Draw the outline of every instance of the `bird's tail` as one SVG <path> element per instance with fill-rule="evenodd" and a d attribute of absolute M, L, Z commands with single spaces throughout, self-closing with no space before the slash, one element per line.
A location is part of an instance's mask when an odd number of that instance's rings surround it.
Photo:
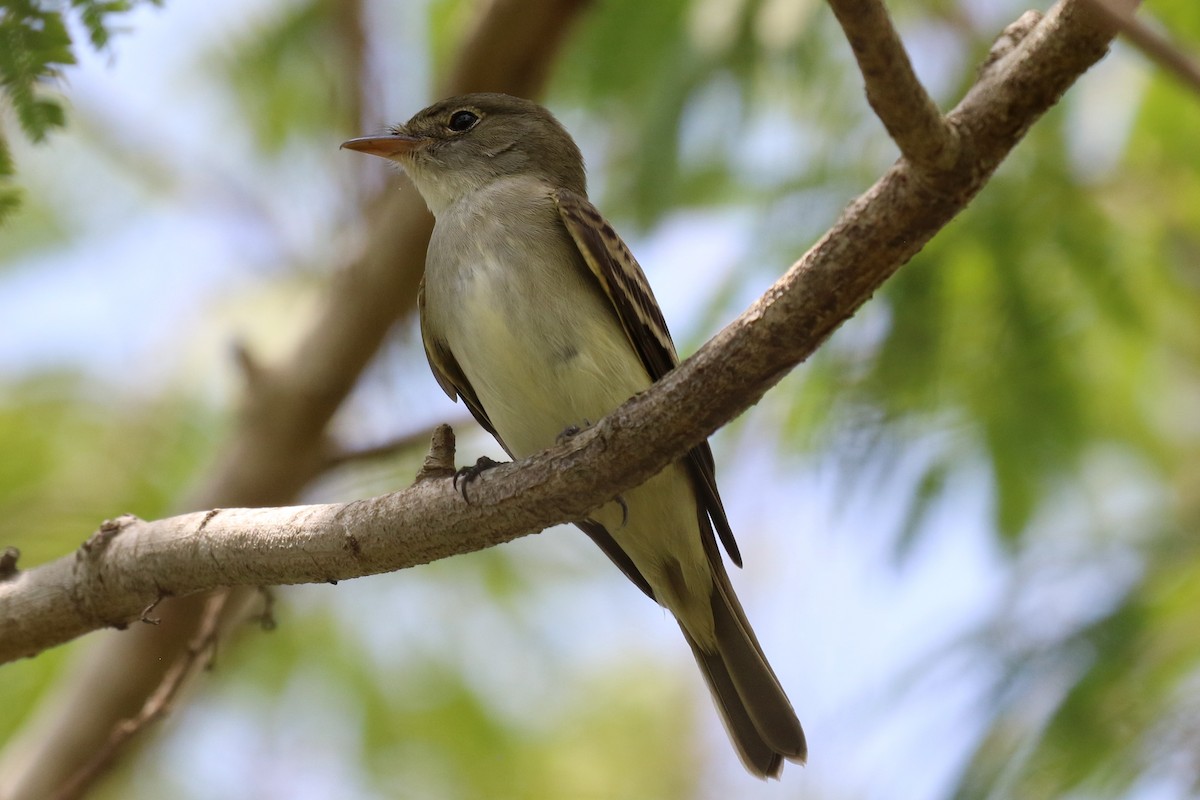
<path fill-rule="evenodd" d="M 790 702 L 768 662 L 739 603 L 719 558 L 713 565 L 714 580 L 711 601 L 716 643 L 715 651 L 706 650 L 680 625 L 705 678 L 729 735 L 748 770 L 760 777 L 779 777 L 784 759 L 803 764 L 807 755 L 805 735 Z"/>

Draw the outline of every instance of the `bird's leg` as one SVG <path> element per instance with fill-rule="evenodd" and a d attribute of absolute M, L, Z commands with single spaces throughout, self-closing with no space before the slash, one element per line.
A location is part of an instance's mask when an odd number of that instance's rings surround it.
<path fill-rule="evenodd" d="M 462 467 L 456 471 L 452 483 L 455 489 L 459 490 L 464 500 L 468 502 L 467 488 L 470 483 L 478 478 L 482 473 L 503 463 L 495 461 L 487 456 L 480 456 L 474 465 Z"/>

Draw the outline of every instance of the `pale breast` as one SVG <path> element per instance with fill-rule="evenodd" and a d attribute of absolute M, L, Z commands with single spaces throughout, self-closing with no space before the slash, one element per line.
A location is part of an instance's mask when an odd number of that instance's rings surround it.
<path fill-rule="evenodd" d="M 602 291 L 595 283 L 566 232 L 545 186 L 503 185 L 453 206 L 438 217 L 426 272 L 426 311 L 431 326 L 447 344 L 499 434 L 516 455 L 525 455 L 553 444 L 559 433 L 568 426 L 593 422 L 651 383 Z"/>

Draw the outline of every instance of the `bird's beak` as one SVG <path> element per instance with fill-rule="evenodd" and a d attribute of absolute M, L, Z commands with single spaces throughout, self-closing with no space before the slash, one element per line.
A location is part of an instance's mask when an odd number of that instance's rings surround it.
<path fill-rule="evenodd" d="M 419 147 L 428 140 L 424 137 L 414 136 L 403 134 L 394 134 L 390 135 L 356 138 L 343 142 L 340 147 L 386 158 L 391 158 L 408 154 Z"/>

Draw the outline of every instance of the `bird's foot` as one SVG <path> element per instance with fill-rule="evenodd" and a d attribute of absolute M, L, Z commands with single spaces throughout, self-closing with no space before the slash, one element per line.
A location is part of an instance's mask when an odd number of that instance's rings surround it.
<path fill-rule="evenodd" d="M 562 445 L 569 441 L 580 434 L 584 430 L 591 427 L 591 423 L 585 418 L 582 426 L 570 424 L 557 435 L 556 440 L 556 445 Z"/>
<path fill-rule="evenodd" d="M 463 467 L 456 471 L 452 483 L 453 487 L 459 491 L 465 501 L 469 502 L 467 491 L 468 485 L 475 480 L 484 472 L 502 464 L 486 456 L 480 456 L 474 465 Z"/>

